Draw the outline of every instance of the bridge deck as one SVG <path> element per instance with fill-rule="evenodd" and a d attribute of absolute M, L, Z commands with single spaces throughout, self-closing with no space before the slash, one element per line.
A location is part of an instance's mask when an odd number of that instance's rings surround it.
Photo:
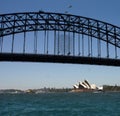
<path fill-rule="evenodd" d="M 1 53 L 0 56 L 0 61 L 14 61 L 29 62 L 44 62 L 59 63 L 64 63 L 79 64 L 87 64 L 100 65 L 115 66 L 120 66 L 120 60 L 118 59 L 112 59 L 104 58 L 86 57 L 70 56 L 54 55 L 44 55 L 40 54 L 42 55 L 38 54 L 22 54 L 12 53 L 14 54 L 8 53 Z"/>

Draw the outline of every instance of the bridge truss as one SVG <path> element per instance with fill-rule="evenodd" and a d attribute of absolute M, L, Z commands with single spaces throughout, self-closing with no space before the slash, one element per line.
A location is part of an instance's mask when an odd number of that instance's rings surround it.
<path fill-rule="evenodd" d="M 90 64 L 105 65 L 120 66 L 120 57 L 119 53 L 120 47 L 120 27 L 104 22 L 97 20 L 85 17 L 72 15 L 70 14 L 65 14 L 45 12 L 39 11 L 41 12 L 28 12 L 22 13 L 4 14 L 0 15 L 0 61 L 21 61 L 44 62 L 52 62 L 71 63 Z"/>

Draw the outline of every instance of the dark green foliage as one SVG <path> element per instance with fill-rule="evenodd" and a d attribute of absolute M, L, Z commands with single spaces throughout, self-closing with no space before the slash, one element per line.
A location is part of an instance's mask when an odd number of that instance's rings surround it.
<path fill-rule="evenodd" d="M 115 85 L 115 86 L 108 85 L 104 85 L 103 88 L 104 91 L 120 91 L 120 86 Z"/>

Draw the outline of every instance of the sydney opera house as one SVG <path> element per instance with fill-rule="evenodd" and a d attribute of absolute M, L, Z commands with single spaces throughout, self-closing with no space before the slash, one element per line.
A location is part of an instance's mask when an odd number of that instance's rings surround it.
<path fill-rule="evenodd" d="M 73 91 L 78 92 L 86 92 L 98 90 L 98 88 L 95 84 L 91 84 L 86 80 L 82 81 L 84 82 L 80 82 L 77 84 L 73 85 L 73 88 L 75 88 L 71 91 L 75 92 Z"/>

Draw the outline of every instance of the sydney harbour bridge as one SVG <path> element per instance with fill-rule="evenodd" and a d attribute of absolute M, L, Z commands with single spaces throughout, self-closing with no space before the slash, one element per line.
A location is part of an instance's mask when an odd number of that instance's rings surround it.
<path fill-rule="evenodd" d="M 0 61 L 11 61 L 34 62 L 44 62 L 61 63 L 65 63 L 88 64 L 101 65 L 116 66 L 120 66 L 120 27 L 105 22 L 90 18 L 68 14 L 55 13 L 39 11 L 40 12 L 25 12 L 21 13 L 1 14 L 0 17 Z"/>

